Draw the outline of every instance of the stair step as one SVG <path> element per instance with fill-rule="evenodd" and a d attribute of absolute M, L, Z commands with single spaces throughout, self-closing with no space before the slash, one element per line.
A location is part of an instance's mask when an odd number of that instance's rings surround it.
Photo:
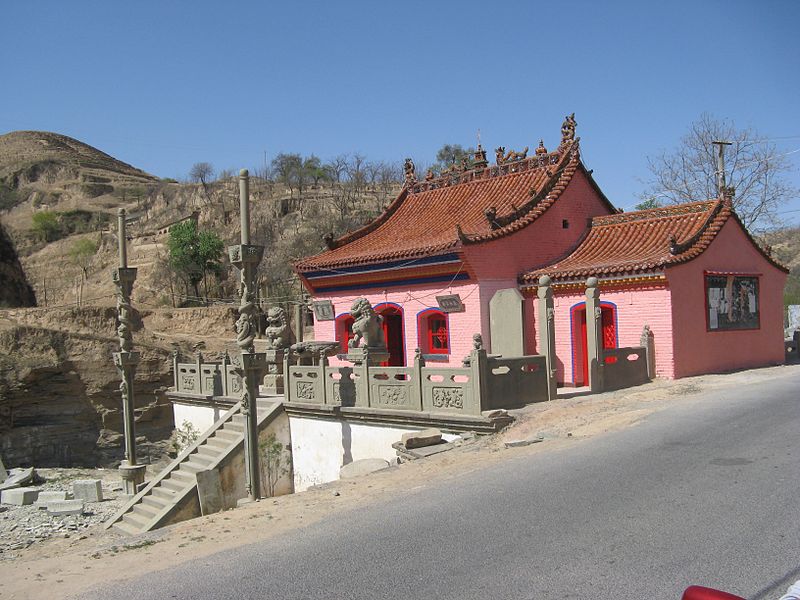
<path fill-rule="evenodd" d="M 154 498 L 158 498 L 163 500 L 168 503 L 170 503 L 176 499 L 177 495 L 176 490 L 170 489 L 165 487 L 162 481 L 162 484 L 152 490 L 151 494 Z M 173 482 L 174 485 L 177 482 Z"/>
<path fill-rule="evenodd" d="M 135 535 L 141 533 L 141 529 L 129 523 L 122 521 L 118 521 L 114 523 L 113 527 L 127 534 L 131 535 Z"/>
<path fill-rule="evenodd" d="M 127 523 L 135 527 L 140 531 L 146 531 L 149 524 L 150 520 L 142 514 L 138 514 L 134 512 L 127 512 L 123 517 L 123 522 Z"/>
<path fill-rule="evenodd" d="M 169 500 L 159 497 L 158 497 L 151 494 L 141 499 L 137 506 L 147 506 L 151 507 L 156 510 L 159 511 L 171 504 Z"/>
<path fill-rule="evenodd" d="M 178 473 L 182 473 L 187 475 L 191 474 L 192 476 L 196 473 L 207 469 L 207 465 L 203 464 L 199 464 L 190 460 L 186 462 L 181 463 L 179 469 Z"/>
<path fill-rule="evenodd" d="M 157 516 L 161 511 L 164 507 L 157 507 L 141 502 L 134 506 L 132 513 L 140 515 L 149 521 Z"/>
<path fill-rule="evenodd" d="M 220 453 L 210 448 L 200 447 L 197 451 L 193 453 L 189 456 L 189 460 L 194 462 L 207 464 L 209 465 L 216 461 Z"/>
<path fill-rule="evenodd" d="M 215 436 L 215 439 L 226 440 L 232 443 L 238 441 L 243 438 L 243 430 L 237 431 L 224 429 L 218 431 Z"/>
<path fill-rule="evenodd" d="M 206 443 L 202 448 L 207 448 L 211 451 L 220 452 L 230 446 L 233 440 L 231 438 L 227 438 L 215 436 L 208 439 Z M 239 436 L 236 436 L 238 440 Z"/>
<path fill-rule="evenodd" d="M 243 424 L 231 423 L 229 422 L 224 425 L 222 429 L 217 432 L 229 432 L 240 433 L 244 432 L 245 428 Z"/>

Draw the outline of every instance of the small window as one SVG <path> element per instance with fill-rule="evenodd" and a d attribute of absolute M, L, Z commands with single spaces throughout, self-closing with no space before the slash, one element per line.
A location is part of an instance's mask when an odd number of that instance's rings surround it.
<path fill-rule="evenodd" d="M 564 229 L 568 229 L 569 227 L 569 222 L 567 219 L 563 219 L 562 222 L 562 228 Z"/>
<path fill-rule="evenodd" d="M 706 312 L 708 320 L 707 327 L 708 331 L 747 329 L 756 329 L 760 328 L 759 293 L 758 276 L 706 275 Z"/>
<path fill-rule="evenodd" d="M 336 339 L 340 344 L 341 352 L 346 354 L 348 351 L 348 343 L 354 336 L 352 329 L 354 322 L 354 318 L 348 314 L 343 314 L 336 318 Z"/>
<path fill-rule="evenodd" d="M 419 319 L 419 328 L 420 346 L 424 354 L 449 354 L 450 350 L 449 339 L 449 331 L 447 315 L 437 310 L 429 310 L 420 314 Z"/>

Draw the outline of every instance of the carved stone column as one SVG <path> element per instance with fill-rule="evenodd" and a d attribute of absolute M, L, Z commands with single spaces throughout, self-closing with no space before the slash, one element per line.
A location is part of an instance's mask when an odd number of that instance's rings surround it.
<path fill-rule="evenodd" d="M 539 331 L 540 353 L 545 356 L 548 379 L 548 400 L 555 400 L 557 396 L 556 365 L 554 318 L 554 310 L 553 291 L 551 287 L 551 278 L 545 275 L 540 277 L 537 293 L 539 299 L 537 328 Z"/>
<path fill-rule="evenodd" d="M 602 314 L 599 295 L 599 283 L 597 277 L 589 277 L 586 282 L 586 321 L 587 343 L 587 357 L 589 368 L 589 383 L 592 392 L 602 392 L 604 388 L 603 377 L 604 372 L 603 365 Z"/>
<path fill-rule="evenodd" d="M 127 267 L 127 260 L 125 209 L 121 208 L 118 213 L 119 265 L 113 272 L 112 279 L 116 287 L 117 311 L 118 325 L 117 329 L 120 351 L 113 353 L 113 359 L 121 378 L 120 390 L 122 399 L 122 412 L 124 431 L 125 457 L 120 467 L 120 473 L 125 493 L 129 495 L 136 495 L 138 486 L 144 481 L 145 465 L 137 465 L 134 409 L 135 405 L 133 384 L 136 370 L 140 357 L 139 353 L 133 351 L 132 330 L 132 314 L 131 295 L 134 282 L 136 278 L 137 269 Z"/>
<path fill-rule="evenodd" d="M 651 380 L 656 377 L 655 362 L 655 351 L 654 336 L 648 324 L 644 325 L 642 333 L 640 337 L 640 346 L 644 347 L 646 351 L 648 378 Z"/>
<path fill-rule="evenodd" d="M 264 247 L 250 244 L 249 216 L 249 175 L 247 169 L 241 169 L 240 177 L 241 244 L 228 247 L 230 263 L 240 269 L 240 296 L 239 317 L 236 323 L 237 343 L 240 351 L 241 363 L 237 371 L 243 382 L 242 411 L 246 421 L 245 436 L 245 457 L 247 476 L 247 491 L 249 500 L 253 501 L 261 497 L 260 481 L 258 435 L 257 388 L 266 366 L 264 354 L 255 353 L 254 342 L 257 333 L 255 283 L 256 270 L 263 257 Z"/>

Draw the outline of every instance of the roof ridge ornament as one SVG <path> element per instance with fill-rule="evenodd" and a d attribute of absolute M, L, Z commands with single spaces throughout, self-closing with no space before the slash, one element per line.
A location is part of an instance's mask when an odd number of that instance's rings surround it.
<path fill-rule="evenodd" d="M 406 158 L 404 164 L 405 186 L 410 188 L 417 183 L 417 178 L 415 172 L 415 164 L 411 158 Z"/>
<path fill-rule="evenodd" d="M 575 135 L 577 123 L 575 119 L 575 114 L 574 112 L 566 116 L 561 128 L 561 132 L 562 136 L 561 145 L 566 145 L 570 143 L 575 139 Z"/>
<path fill-rule="evenodd" d="M 535 154 L 538 156 L 543 155 L 548 153 L 548 149 L 544 146 L 543 139 L 540 139 L 539 145 L 538 146 L 535 150 Z"/>

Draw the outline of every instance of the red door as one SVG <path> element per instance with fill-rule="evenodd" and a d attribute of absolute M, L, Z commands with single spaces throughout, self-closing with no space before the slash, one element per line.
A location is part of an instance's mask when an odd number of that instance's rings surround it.
<path fill-rule="evenodd" d="M 382 366 L 405 366 L 403 319 L 402 312 L 395 307 L 390 306 L 377 311 L 383 316 L 383 329 L 388 351 L 390 355 L 388 361 L 382 363 Z"/>
<path fill-rule="evenodd" d="M 577 339 L 573 339 L 574 352 L 576 361 L 580 361 L 581 366 L 580 379 L 576 370 L 576 385 L 588 385 L 589 380 L 588 365 L 587 340 L 586 312 L 585 305 L 574 308 L 573 325 L 574 337 L 577 333 Z M 615 307 L 610 305 L 601 305 L 601 313 L 603 349 L 617 348 L 617 340 Z"/>

